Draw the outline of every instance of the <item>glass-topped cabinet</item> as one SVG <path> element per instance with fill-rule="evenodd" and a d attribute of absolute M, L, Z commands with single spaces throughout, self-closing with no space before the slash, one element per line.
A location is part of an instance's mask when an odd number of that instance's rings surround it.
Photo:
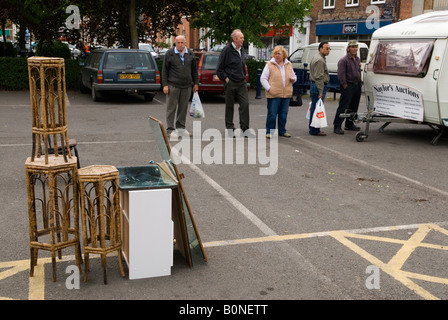
<path fill-rule="evenodd" d="M 176 246 L 185 258 L 190 267 L 197 263 L 207 262 L 207 258 L 195 224 L 193 216 L 181 181 L 181 177 L 176 166 L 171 157 L 171 151 L 163 125 L 158 119 L 151 117 L 149 119 L 150 127 L 159 152 L 161 161 L 143 166 L 138 166 L 116 167 L 119 171 L 119 186 L 121 191 L 138 190 L 144 190 L 171 189 L 172 195 L 171 218 L 174 224 L 174 235 Z"/>

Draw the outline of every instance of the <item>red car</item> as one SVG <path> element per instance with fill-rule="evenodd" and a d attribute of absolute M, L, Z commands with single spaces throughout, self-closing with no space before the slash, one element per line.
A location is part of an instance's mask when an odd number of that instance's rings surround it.
<path fill-rule="evenodd" d="M 195 54 L 199 58 L 198 63 L 199 92 L 199 94 L 224 94 L 224 83 L 220 80 L 216 74 L 216 70 L 218 63 L 220 52 L 200 52 Z M 246 68 L 246 80 L 248 83 L 248 90 L 249 88 L 249 79 L 247 65 Z"/>

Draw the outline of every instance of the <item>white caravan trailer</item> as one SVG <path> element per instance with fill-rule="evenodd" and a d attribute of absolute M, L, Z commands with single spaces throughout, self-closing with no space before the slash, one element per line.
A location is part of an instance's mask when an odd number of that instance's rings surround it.
<path fill-rule="evenodd" d="M 364 69 L 364 81 L 367 106 L 367 114 L 357 114 L 357 120 L 366 122 L 366 131 L 357 133 L 356 140 L 361 142 L 368 137 L 369 122 L 386 122 L 380 129 L 380 133 L 392 122 L 400 122 L 430 125 L 437 133 L 431 143 L 435 144 L 448 126 L 448 11 L 434 11 L 388 25 L 377 30 L 373 34 L 369 54 L 369 59 Z"/>

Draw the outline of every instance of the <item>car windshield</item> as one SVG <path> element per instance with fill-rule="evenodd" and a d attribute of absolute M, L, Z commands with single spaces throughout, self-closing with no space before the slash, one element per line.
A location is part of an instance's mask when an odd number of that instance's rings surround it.
<path fill-rule="evenodd" d="M 294 62 L 301 62 L 301 61 L 303 54 L 303 50 L 302 48 L 298 48 L 289 58 L 289 61 Z"/>
<path fill-rule="evenodd" d="M 205 55 L 204 58 L 203 65 L 203 69 L 208 70 L 214 70 L 217 68 L 219 57 L 219 55 Z"/>
<path fill-rule="evenodd" d="M 149 54 L 141 52 L 111 52 L 106 55 L 104 66 L 105 69 L 153 69 L 154 67 L 150 58 Z"/>
<path fill-rule="evenodd" d="M 151 44 L 141 43 L 139 43 L 139 49 L 144 50 L 151 51 L 149 52 L 154 52 L 154 51 Z"/>

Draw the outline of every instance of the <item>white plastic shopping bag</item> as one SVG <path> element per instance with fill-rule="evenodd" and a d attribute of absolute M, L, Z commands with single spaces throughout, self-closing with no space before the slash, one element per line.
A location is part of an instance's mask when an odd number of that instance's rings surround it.
<path fill-rule="evenodd" d="M 311 124 L 312 127 L 317 128 L 323 128 L 328 126 L 327 122 L 327 118 L 324 106 L 322 99 L 319 99 L 316 105 Z"/>
<path fill-rule="evenodd" d="M 205 114 L 198 92 L 194 92 L 190 108 L 189 113 L 190 111 L 190 116 L 194 117 L 195 118 L 205 118 Z"/>
<path fill-rule="evenodd" d="M 306 116 L 306 120 L 307 118 L 309 121 L 310 117 L 311 107 L 312 102 L 310 101 L 308 109 Z"/>

